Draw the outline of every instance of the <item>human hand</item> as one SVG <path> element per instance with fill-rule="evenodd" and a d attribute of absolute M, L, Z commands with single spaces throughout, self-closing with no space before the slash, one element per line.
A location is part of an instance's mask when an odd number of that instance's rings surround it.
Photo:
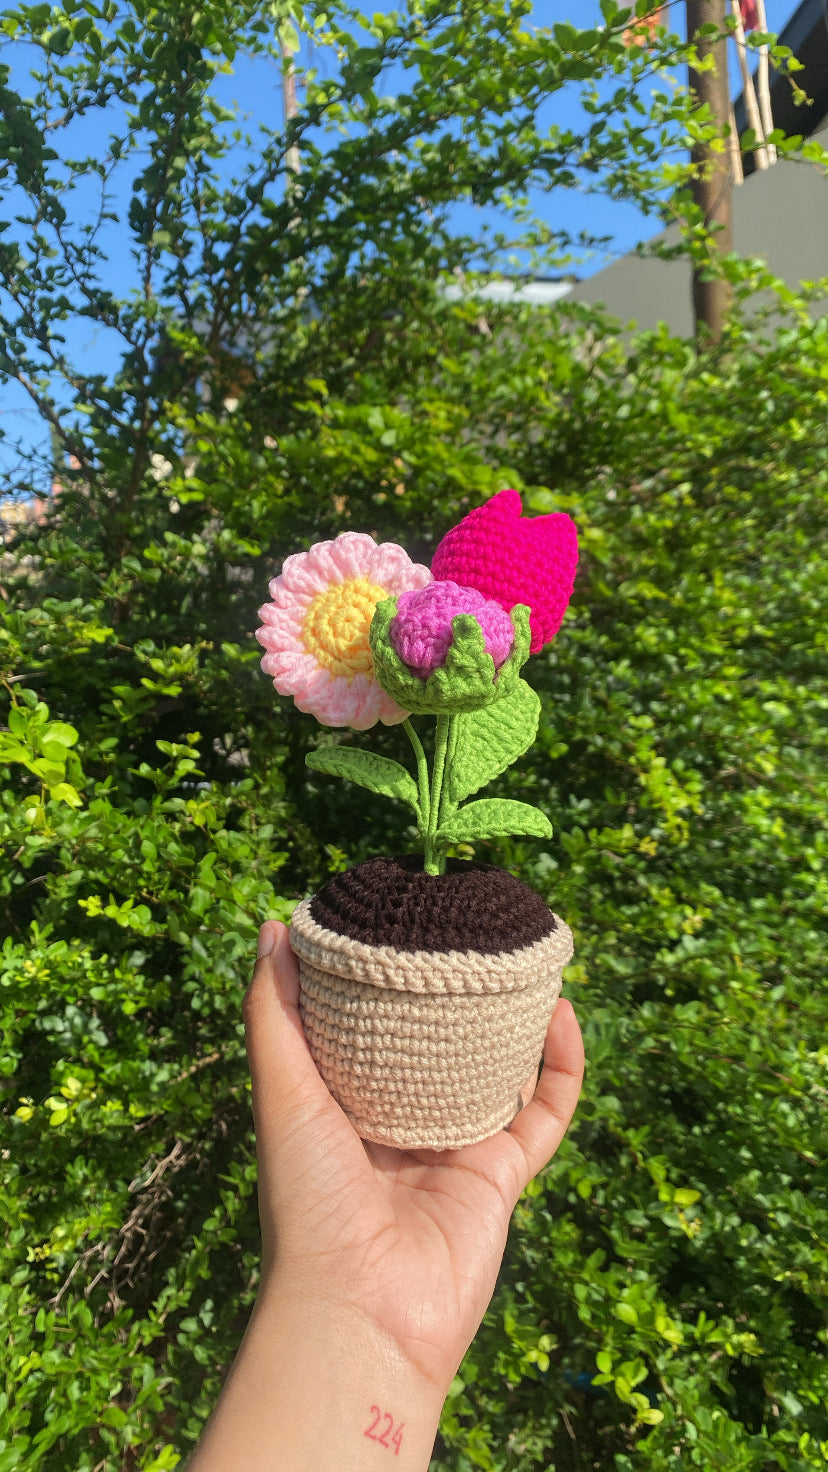
<path fill-rule="evenodd" d="M 508 1129 L 479 1144 L 453 1151 L 405 1151 L 362 1141 L 328 1091 L 310 1056 L 299 1015 L 299 974 L 285 927 L 271 922 L 263 928 L 260 946 L 272 943 L 273 948 L 258 961 L 245 1006 L 259 1164 L 259 1185 L 265 1277 L 302 1285 L 302 1291 L 319 1301 L 345 1303 L 389 1334 L 423 1373 L 446 1391 L 489 1303 L 504 1249 L 510 1216 L 522 1189 L 555 1153 L 572 1116 L 581 1087 L 583 1056 L 580 1033 L 571 1004 L 561 1001 L 550 1025 L 541 1080 L 533 1098 Z"/>
<path fill-rule="evenodd" d="M 556 1152 L 574 1111 L 581 1085 L 584 1052 L 572 1005 L 560 1001 L 547 1034 L 543 1070 L 534 1095 L 509 1127 L 482 1143 L 451 1152 L 403 1151 L 362 1141 L 324 1084 L 307 1047 L 300 1018 L 298 969 L 284 926 L 271 921 L 261 928 L 258 965 L 244 1003 L 259 1165 L 259 1198 L 263 1243 L 262 1285 L 252 1332 L 261 1345 L 291 1345 L 283 1369 L 294 1389 L 286 1402 L 293 1422 L 272 1463 L 257 1459 L 228 1463 L 229 1449 L 238 1447 L 238 1431 L 225 1442 L 224 1466 L 306 1468 L 336 1464 L 355 1469 L 374 1464 L 380 1445 L 399 1458 L 397 1472 L 426 1465 L 442 1402 L 491 1297 L 514 1205 L 528 1182 Z M 295 1370 L 307 1353 L 307 1363 L 338 1362 L 341 1423 L 334 1418 L 338 1463 L 329 1445 L 317 1462 L 300 1426 L 303 1378 Z M 370 1438 L 370 1409 L 388 1417 L 388 1439 Z M 406 1424 L 409 1433 L 392 1444 L 396 1426 Z M 215 1465 L 196 1460 L 193 1472 Z"/>

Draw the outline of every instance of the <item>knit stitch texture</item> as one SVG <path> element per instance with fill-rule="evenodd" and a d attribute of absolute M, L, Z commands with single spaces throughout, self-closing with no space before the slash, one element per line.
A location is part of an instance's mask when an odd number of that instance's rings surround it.
<path fill-rule="evenodd" d="M 508 659 L 514 642 L 514 632 L 510 619 L 499 604 L 474 589 L 464 588 L 451 581 L 432 582 L 426 588 L 401 594 L 397 601 L 397 612 L 390 625 L 389 635 L 392 646 L 408 668 L 424 680 L 435 670 L 443 666 L 453 637 L 452 620 L 457 614 L 473 615 L 482 630 L 486 651 L 492 657 L 496 670 Z"/>
<path fill-rule="evenodd" d="M 454 614 L 451 623 L 451 638 L 443 664 L 439 666 L 425 679 L 411 671 L 398 654 L 390 637 L 390 629 L 397 612 L 397 597 L 379 602 L 371 624 L 369 638 L 376 679 L 386 693 L 411 712 L 422 714 L 455 714 L 483 708 L 508 696 L 514 688 L 521 668 L 528 657 L 530 643 L 529 608 L 518 604 L 509 615 L 513 633 L 512 651 L 498 669 L 486 647 L 483 631 L 476 617 L 470 614 Z"/>
<path fill-rule="evenodd" d="M 519 492 L 507 488 L 473 511 L 445 535 L 434 555 L 431 572 L 436 580 L 452 580 L 467 588 L 475 588 L 509 612 L 518 602 L 530 606 L 531 653 L 537 653 L 558 631 L 573 589 L 578 556 L 577 535 L 574 523 L 566 513 L 555 513 L 524 519 Z"/>
<path fill-rule="evenodd" d="M 392 543 L 376 544 L 368 534 L 346 532 L 334 539 L 315 544 L 308 552 L 286 557 L 280 574 L 270 581 L 271 600 L 259 610 L 262 623 L 255 636 L 266 652 L 261 664 L 280 694 L 292 696 L 299 710 L 313 714 L 322 724 L 366 730 L 379 720 L 388 725 L 402 722 L 408 713 L 376 683 L 368 634 L 377 603 L 389 596 L 431 583 L 429 568 L 412 563 L 402 548 Z"/>
<path fill-rule="evenodd" d="M 405 860 L 373 860 L 337 877 L 313 900 L 301 901 L 291 921 L 291 944 L 299 960 L 301 1013 L 309 1045 L 320 1073 L 362 1138 L 407 1149 L 455 1149 L 484 1139 L 509 1123 L 520 1106 L 520 1092 L 540 1063 L 547 1026 L 560 994 L 562 971 L 573 953 L 571 930 L 526 885 L 492 866 L 464 864 L 445 876 L 425 876 Z M 434 948 L 389 943 L 395 927 L 394 910 L 401 903 L 421 942 L 428 941 Z M 487 952 L 466 943 L 470 930 L 483 943 L 506 939 L 504 948 Z M 508 922 L 509 908 L 525 917 L 523 937 Z M 465 923 L 463 892 L 468 884 L 474 925 Z M 370 895 L 375 897 L 376 934 L 371 936 Z M 423 879 L 431 886 L 431 906 L 423 904 Z M 338 927 L 359 929 L 362 939 L 340 932 Z M 495 896 L 502 885 L 502 903 Z"/>
<path fill-rule="evenodd" d="M 326 929 L 374 947 L 391 946 L 400 951 L 462 952 L 473 951 L 489 956 L 518 951 L 551 934 L 555 927 L 554 917 L 540 896 L 517 878 L 496 866 L 461 860 L 448 860 L 446 873 L 440 877 L 426 874 L 418 857 L 408 856 L 372 859 L 334 876 L 310 902 L 311 917 Z"/>

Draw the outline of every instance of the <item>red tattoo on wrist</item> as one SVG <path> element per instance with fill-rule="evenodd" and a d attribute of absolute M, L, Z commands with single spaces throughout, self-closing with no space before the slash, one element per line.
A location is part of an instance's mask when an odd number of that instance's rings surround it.
<path fill-rule="evenodd" d="M 364 1432 L 364 1435 L 389 1450 L 393 1449 L 395 1456 L 399 1455 L 401 1447 L 404 1423 L 400 1423 L 395 1429 L 393 1416 L 387 1412 L 382 1412 L 377 1406 L 373 1405 L 369 1408 L 374 1419 Z"/>

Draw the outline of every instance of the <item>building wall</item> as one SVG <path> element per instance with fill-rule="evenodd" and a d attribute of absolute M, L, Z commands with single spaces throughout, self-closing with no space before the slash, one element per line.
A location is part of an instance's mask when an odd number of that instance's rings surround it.
<path fill-rule="evenodd" d="M 828 276 L 828 177 L 816 166 L 782 159 L 767 171 L 754 173 L 734 191 L 734 247 L 741 255 L 762 256 L 772 271 L 791 286 Z M 693 332 L 691 269 L 685 259 L 670 262 L 628 255 L 573 288 L 568 300 L 603 305 L 625 324 L 634 321 L 640 329 L 650 329 L 665 321 L 677 335 L 688 336 Z M 681 237 L 673 226 L 654 239 L 674 243 Z M 828 128 L 815 135 L 821 144 L 828 148 Z M 828 303 L 815 309 L 828 312 Z"/>

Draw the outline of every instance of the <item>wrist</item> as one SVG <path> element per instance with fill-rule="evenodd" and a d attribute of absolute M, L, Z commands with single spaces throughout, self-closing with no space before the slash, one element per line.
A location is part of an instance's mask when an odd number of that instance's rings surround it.
<path fill-rule="evenodd" d="M 271 1283 L 260 1297 L 251 1330 L 263 1342 L 284 1344 L 284 1371 L 295 1395 L 303 1398 L 309 1421 L 296 1439 L 308 1462 L 296 1462 L 303 1472 L 335 1466 L 348 1467 L 349 1472 L 387 1468 L 396 1472 L 425 1472 L 429 1464 L 443 1404 L 451 1382 L 451 1375 L 445 1384 L 423 1372 L 393 1335 L 373 1322 L 358 1305 L 334 1303 L 317 1296 L 298 1293 L 282 1283 Z M 305 1447 L 308 1431 L 312 1445 Z"/>
<path fill-rule="evenodd" d="M 270 1472 L 318 1472 L 337 1465 L 355 1472 L 427 1472 L 448 1384 L 437 1383 L 419 1369 L 393 1338 L 354 1307 L 323 1302 L 273 1280 L 264 1286 L 215 1414 L 191 1465 L 192 1472 Z"/>

